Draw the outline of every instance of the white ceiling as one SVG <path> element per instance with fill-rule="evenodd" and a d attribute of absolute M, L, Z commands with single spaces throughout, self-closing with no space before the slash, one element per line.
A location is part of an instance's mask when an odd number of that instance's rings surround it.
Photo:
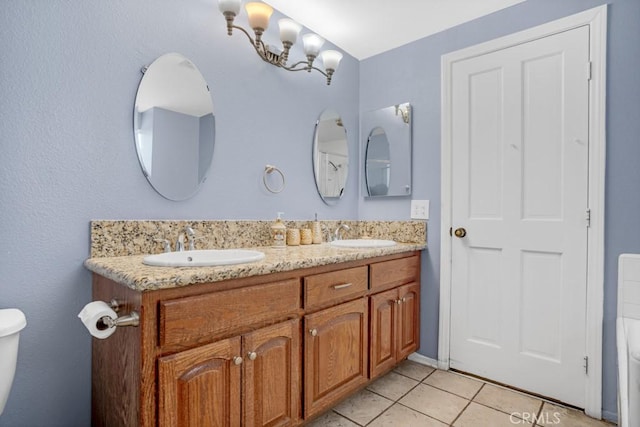
<path fill-rule="evenodd" d="M 263 0 L 281 12 L 320 35 L 359 60 L 381 53 L 474 19 L 524 1 L 525 0 Z"/>

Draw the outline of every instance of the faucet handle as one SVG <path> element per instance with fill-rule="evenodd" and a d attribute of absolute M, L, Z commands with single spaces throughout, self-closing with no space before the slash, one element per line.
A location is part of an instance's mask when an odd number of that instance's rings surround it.
<path fill-rule="evenodd" d="M 164 252 L 171 252 L 171 248 L 170 241 L 167 239 L 161 238 L 158 238 L 154 239 L 154 242 L 161 243 L 163 244 L 163 248 Z"/>

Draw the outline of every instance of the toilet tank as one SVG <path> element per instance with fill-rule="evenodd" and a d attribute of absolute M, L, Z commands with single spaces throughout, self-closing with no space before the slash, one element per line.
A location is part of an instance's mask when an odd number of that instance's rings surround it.
<path fill-rule="evenodd" d="M 26 319 L 24 315 L 20 310 L 14 309 L 0 309 L 0 416 L 2 413 L 7 401 L 14 377 L 17 359 L 19 339 L 19 333 L 26 325 Z"/>

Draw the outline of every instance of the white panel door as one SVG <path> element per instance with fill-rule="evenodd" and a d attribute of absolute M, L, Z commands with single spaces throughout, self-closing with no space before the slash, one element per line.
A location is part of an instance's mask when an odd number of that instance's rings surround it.
<path fill-rule="evenodd" d="M 588 102 L 589 35 L 587 26 L 455 63 L 453 67 L 452 94 L 452 229 L 464 228 L 466 237 L 452 237 L 452 257 L 450 366 L 454 368 L 583 407 L 585 395 L 585 320 L 587 256 Z"/>

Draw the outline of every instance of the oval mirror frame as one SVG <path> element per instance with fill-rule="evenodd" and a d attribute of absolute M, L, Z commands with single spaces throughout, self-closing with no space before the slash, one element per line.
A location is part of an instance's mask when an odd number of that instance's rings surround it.
<path fill-rule="evenodd" d="M 177 201 L 186 200 L 195 194 L 206 179 L 211 165 L 215 140 L 215 117 L 213 111 L 213 104 L 208 85 L 197 67 L 188 59 L 177 53 L 169 53 L 159 57 L 145 69 L 137 91 L 134 109 L 134 136 L 137 154 L 143 173 L 153 188 L 161 195 L 170 200 Z"/>
<path fill-rule="evenodd" d="M 327 205 L 335 205 L 343 196 L 348 177 L 349 155 L 347 133 L 339 113 L 331 109 L 325 109 L 317 120 L 314 135 L 312 154 L 313 169 L 317 189 L 320 196 Z"/>

